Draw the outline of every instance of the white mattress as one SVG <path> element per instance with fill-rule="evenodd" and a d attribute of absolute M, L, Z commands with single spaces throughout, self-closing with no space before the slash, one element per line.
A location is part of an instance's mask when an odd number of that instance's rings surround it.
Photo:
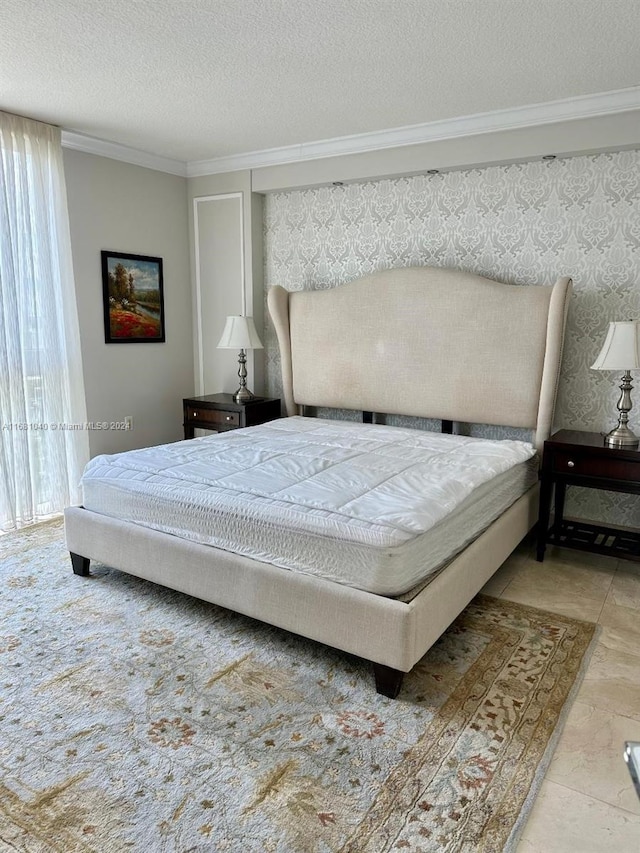
<path fill-rule="evenodd" d="M 83 503 L 87 509 L 267 562 L 287 569 L 305 572 L 382 595 L 398 595 L 414 587 L 479 533 L 531 486 L 535 478 L 535 448 L 524 441 L 496 441 L 393 427 L 323 419 L 292 417 L 225 433 L 90 460 L 82 479 Z"/>

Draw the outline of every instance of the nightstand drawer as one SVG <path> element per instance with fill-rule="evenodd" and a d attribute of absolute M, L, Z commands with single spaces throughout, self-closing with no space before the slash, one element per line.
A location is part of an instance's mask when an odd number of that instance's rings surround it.
<path fill-rule="evenodd" d="M 236 402 L 232 394 L 218 393 L 190 398 L 183 398 L 183 423 L 185 439 L 193 439 L 196 428 L 220 432 L 259 425 L 281 416 L 281 401 L 277 398 L 254 397 L 243 403 Z"/>
<path fill-rule="evenodd" d="M 625 460 L 618 460 L 614 458 L 599 458 L 595 456 L 585 456 L 569 452 L 555 452 L 553 456 L 553 472 L 557 474 L 563 474 L 575 476 L 596 477 L 634 482 L 640 482 L 640 466 Z"/>
<path fill-rule="evenodd" d="M 206 409 L 202 409 L 189 406 L 186 413 L 188 421 L 196 421 L 221 426 L 231 427 L 240 425 L 240 412 L 227 412 L 218 410 Z"/>

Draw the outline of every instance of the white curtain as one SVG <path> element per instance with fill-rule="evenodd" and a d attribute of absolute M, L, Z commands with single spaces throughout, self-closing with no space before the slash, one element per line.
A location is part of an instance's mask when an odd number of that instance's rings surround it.
<path fill-rule="evenodd" d="M 14 529 L 52 516 L 79 499 L 79 479 L 89 454 L 79 334 L 60 133 L 58 128 L 0 112 L 0 531 Z"/>

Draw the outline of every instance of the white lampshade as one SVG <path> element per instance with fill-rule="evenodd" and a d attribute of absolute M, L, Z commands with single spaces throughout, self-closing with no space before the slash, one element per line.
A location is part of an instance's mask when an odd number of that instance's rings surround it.
<path fill-rule="evenodd" d="M 216 348 L 245 349 L 261 349 L 263 346 L 254 324 L 253 318 L 244 316 L 227 316 L 226 323 L 222 335 Z"/>
<path fill-rule="evenodd" d="M 640 369 L 640 322 L 635 321 L 610 322 L 607 335 L 601 351 L 591 369 L 610 370 L 620 370 L 624 371 Z"/>

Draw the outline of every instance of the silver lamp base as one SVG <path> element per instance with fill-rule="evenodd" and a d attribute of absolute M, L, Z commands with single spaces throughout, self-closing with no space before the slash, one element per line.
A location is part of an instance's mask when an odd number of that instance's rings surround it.
<path fill-rule="evenodd" d="M 256 396 L 252 392 L 248 390 L 246 386 L 241 386 L 233 395 L 234 402 L 240 404 L 244 404 L 256 398 Z"/>
<path fill-rule="evenodd" d="M 240 386 L 232 397 L 237 404 L 244 404 L 256 398 L 255 395 L 247 388 L 246 383 L 247 372 L 246 367 L 246 354 L 244 349 L 241 349 L 238 356 L 238 361 L 239 365 L 238 374 L 240 381 Z"/>
<path fill-rule="evenodd" d="M 605 436 L 604 442 L 606 446 L 614 448 L 636 448 L 640 445 L 640 440 L 628 427 L 619 425 Z"/>
<path fill-rule="evenodd" d="M 632 407 L 630 392 L 633 389 L 630 370 L 626 370 L 623 374 L 620 387 L 621 395 L 616 406 L 619 412 L 619 417 L 617 426 L 605 436 L 604 442 L 606 446 L 613 448 L 635 448 L 639 446 L 639 439 L 628 426 L 629 414 Z"/>

